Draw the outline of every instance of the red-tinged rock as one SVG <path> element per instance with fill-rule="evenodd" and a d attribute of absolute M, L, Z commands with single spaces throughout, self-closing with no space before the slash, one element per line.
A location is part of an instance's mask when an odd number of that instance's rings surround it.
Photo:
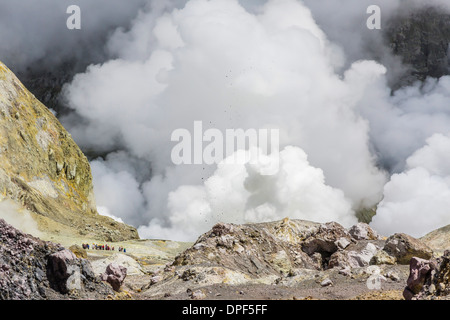
<path fill-rule="evenodd" d="M 101 279 L 104 281 L 108 282 L 112 287 L 114 291 L 118 292 L 124 281 L 127 275 L 127 268 L 124 267 L 115 263 L 112 263 L 107 266 L 105 273 L 101 274 Z"/>
<path fill-rule="evenodd" d="M 412 293 L 414 295 L 419 293 L 422 289 L 427 279 L 430 277 L 431 271 L 434 267 L 433 263 L 431 261 L 418 258 L 417 257 L 413 257 L 410 262 L 410 273 L 409 277 L 407 281 L 407 297 Z"/>

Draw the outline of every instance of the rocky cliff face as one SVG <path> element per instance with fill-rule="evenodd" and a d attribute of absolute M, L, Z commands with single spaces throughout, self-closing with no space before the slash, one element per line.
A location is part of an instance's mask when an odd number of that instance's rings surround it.
<path fill-rule="evenodd" d="M 0 61 L 0 199 L 11 199 L 19 203 L 28 210 L 88 235 L 109 241 L 114 240 L 133 239 L 138 237 L 135 229 L 115 222 L 110 219 L 99 216 L 96 211 L 90 167 L 87 159 L 68 133 L 50 111 L 31 94 L 8 68 Z"/>
<path fill-rule="evenodd" d="M 450 73 L 450 57 L 449 53 L 450 35 L 450 15 L 444 11 L 430 7 L 396 16 L 390 21 L 386 33 L 387 41 L 394 54 L 401 57 L 408 70 L 394 86 L 397 87 L 409 85 L 418 80 L 423 81 L 428 77 L 439 78 Z"/>

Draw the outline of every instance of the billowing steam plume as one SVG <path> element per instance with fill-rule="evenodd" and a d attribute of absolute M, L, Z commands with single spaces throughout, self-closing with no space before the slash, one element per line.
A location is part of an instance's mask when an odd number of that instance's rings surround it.
<path fill-rule="evenodd" d="M 404 8 L 409 9 L 420 2 L 328 0 L 318 1 L 272 0 L 265 3 L 241 0 L 136 1 L 124 11 L 109 4 L 110 12 L 100 17 L 98 24 L 84 27 L 98 32 L 99 36 L 79 36 L 90 45 L 90 40 L 107 39 L 92 46 L 101 51 L 102 63 L 90 66 L 65 87 L 64 98 L 73 113 L 61 120 L 84 149 L 104 152 L 106 156 L 92 161 L 96 199 L 100 210 L 138 227 L 142 237 L 192 240 L 219 221 L 242 223 L 273 220 L 289 217 L 324 222 L 333 220 L 348 226 L 356 222 L 355 211 L 380 204 L 373 225 L 383 234 L 401 231 L 420 236 L 433 229 L 450 223 L 450 215 L 446 214 L 449 189 L 449 143 L 450 113 L 447 105 L 450 95 L 450 77 L 429 80 L 391 93 L 389 85 L 398 73 L 405 68 L 383 43 L 381 31 L 366 29 L 367 6 L 379 3 L 384 19 Z M 280 170 L 273 176 L 261 175 L 262 165 L 174 165 L 171 158 L 173 130 L 183 128 L 193 131 L 194 121 L 202 121 L 204 128 L 229 129 L 275 128 L 280 130 Z M 31 38 L 29 46 L 51 51 L 54 46 L 74 47 L 75 43 L 61 37 L 67 30 L 52 38 L 41 35 Z M 0 44 L 0 54 L 22 67 L 43 57 L 37 49 L 15 60 Z M 12 41 L 10 48 L 21 48 L 24 42 L 11 40 L 12 34 L 0 28 L 1 43 Z M 86 14 L 97 12 L 87 1 L 80 4 Z M 48 61 L 65 58 L 64 52 L 56 52 Z"/>

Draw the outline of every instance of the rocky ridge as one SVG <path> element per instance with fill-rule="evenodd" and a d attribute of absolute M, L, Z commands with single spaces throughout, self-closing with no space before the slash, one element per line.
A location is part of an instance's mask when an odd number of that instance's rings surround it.
<path fill-rule="evenodd" d="M 365 294 L 374 289 L 380 289 L 382 285 L 387 288 L 396 290 L 399 297 L 407 278 L 410 257 L 417 256 L 430 259 L 433 251 L 421 241 L 403 234 L 396 234 L 384 240 L 366 224 L 360 223 L 348 229 L 334 222 L 322 224 L 298 220 L 285 219 L 282 221 L 258 224 L 239 225 L 219 223 L 199 238 L 194 245 L 177 256 L 172 263 L 154 273 L 150 283 L 141 288 L 141 297 L 156 299 L 172 298 L 177 299 L 192 298 L 193 292 L 201 291 L 207 299 L 214 298 L 207 294 L 224 287 L 249 288 L 255 289 L 260 287 L 284 289 L 295 294 L 296 291 L 305 292 L 324 298 L 322 291 L 325 287 L 331 294 L 325 298 L 349 299 L 359 294 Z"/>
<path fill-rule="evenodd" d="M 0 200 L 11 199 L 25 208 L 41 217 L 45 217 L 59 224 L 55 229 L 69 228 L 74 232 L 95 238 L 109 241 L 113 240 L 136 239 L 138 235 L 135 229 L 97 214 L 93 190 L 92 177 L 89 163 L 87 159 L 68 133 L 53 114 L 28 91 L 18 79 L 4 64 L 0 62 L 0 161 L 2 165 L 0 169 Z"/>
<path fill-rule="evenodd" d="M 74 245 L 67 249 L 58 244 L 43 241 L 17 230 L 0 220 L 0 299 L 134 299 L 138 300 L 155 299 L 225 299 L 229 300 L 250 299 L 405 299 L 446 299 L 449 292 L 449 266 L 448 251 L 444 257 L 434 257 L 433 251 L 422 241 L 403 234 L 395 234 L 388 238 L 382 238 L 366 224 L 360 223 L 347 229 L 334 222 L 320 224 L 306 221 L 285 219 L 281 221 L 241 225 L 219 223 L 188 247 L 183 245 L 162 260 L 151 262 L 149 247 L 146 241 L 140 241 L 144 247 L 139 255 L 137 243 L 132 248 L 132 253 L 121 253 L 87 250 Z M 164 249 L 159 240 L 154 240 L 152 245 L 164 250 L 174 248 L 175 242 Z"/>

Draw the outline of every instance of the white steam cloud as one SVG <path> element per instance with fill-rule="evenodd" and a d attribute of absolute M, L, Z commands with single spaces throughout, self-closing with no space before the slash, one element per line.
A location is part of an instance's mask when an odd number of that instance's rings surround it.
<path fill-rule="evenodd" d="M 407 161 L 407 171 L 394 175 L 389 183 L 385 185 L 384 192 L 385 198 L 380 204 L 377 214 L 374 218 L 373 226 L 382 230 L 389 234 L 396 232 L 405 232 L 417 237 L 423 236 L 429 231 L 450 224 L 450 216 L 449 212 L 450 202 L 450 135 L 435 134 L 427 140 L 427 145 L 413 154 Z"/>
<path fill-rule="evenodd" d="M 25 233 L 30 234 L 36 237 L 42 236 L 37 224 L 32 217 L 30 213 L 11 200 L 4 200 L 0 202 L 0 219 L 2 219 L 12 226 L 21 231 Z"/>
<path fill-rule="evenodd" d="M 27 68 L 41 65 L 51 70 L 53 65 L 64 62 L 70 59 L 79 64 L 82 60 L 98 61 L 108 56 L 108 52 L 103 48 L 111 28 L 127 28 L 130 21 L 145 4 L 147 0 L 92 0 L 38 0 L 0 0 L 0 55 L 4 63 L 8 64 L 12 70 L 23 71 Z M 66 21 L 69 16 L 66 12 L 68 7 L 75 4 L 80 6 L 82 17 L 82 29 L 75 31 L 67 30 Z"/>
<path fill-rule="evenodd" d="M 83 12 L 97 12 L 95 3 L 103 3 L 108 9 L 84 29 L 96 32 L 97 37 L 63 32 L 31 34 L 15 39 L 22 26 L 13 21 L 11 27 L 14 33 L 2 25 L 12 19 L 0 9 L 0 54 L 22 66 L 54 53 L 54 58 L 63 59 L 70 51 L 80 39 L 100 53 L 103 63 L 92 65 L 65 87 L 64 98 L 77 115 L 62 119 L 78 143 L 85 149 L 109 153 L 105 158 L 92 161 L 96 199 L 100 212 L 137 226 L 142 237 L 193 240 L 219 221 L 242 223 L 274 220 L 287 217 L 323 222 L 336 221 L 348 226 L 356 222 L 355 210 L 380 205 L 372 226 L 385 235 L 400 231 L 419 236 L 449 223 L 446 213 L 450 172 L 445 150 L 449 145 L 450 112 L 447 107 L 450 96 L 450 78 L 428 79 L 426 83 L 404 88 L 391 95 L 390 81 L 405 68 L 384 44 L 381 31 L 366 29 L 367 7 L 374 4 L 381 6 L 383 22 L 396 13 L 422 5 L 423 1 L 381 0 L 272 0 L 263 2 L 246 0 L 132 1 L 117 1 L 117 7 L 97 0 L 80 2 Z M 204 130 L 279 128 L 281 138 L 280 171 L 272 176 L 261 175 L 262 165 L 173 165 L 170 155 L 174 144 L 170 139 L 173 131 L 182 127 L 192 131 L 194 121 L 203 121 Z M 450 9 L 447 1 L 436 0 L 425 3 Z M 24 10 L 37 10 L 35 2 L 28 0 Z M 53 19 L 53 11 L 48 11 L 48 27 L 61 17 Z M 108 39 L 92 45 L 94 39 Z M 30 51 L 21 50 L 28 43 Z"/>
<path fill-rule="evenodd" d="M 139 229 L 143 237 L 193 238 L 219 221 L 242 222 L 264 221 L 289 216 L 319 221 L 336 221 L 347 224 L 355 221 L 353 210 L 365 206 L 373 206 L 381 200 L 381 191 L 386 179 L 385 174 L 375 167 L 375 159 L 369 151 L 369 124 L 356 113 L 358 106 L 352 82 L 361 74 L 370 78 L 382 76 L 386 69 L 374 62 L 356 63 L 348 72 L 348 78 L 341 79 L 333 70 L 342 62 L 341 51 L 328 41 L 305 6 L 295 1 L 269 1 L 257 15 L 245 10 L 237 1 L 221 0 L 209 1 L 197 0 L 188 2 L 185 7 L 162 15 L 155 22 L 144 15 L 138 17 L 130 31 L 133 37 L 118 33 L 110 40 L 116 47 L 119 40 L 125 41 L 118 59 L 89 68 L 85 74 L 78 75 L 66 89 L 66 96 L 72 108 L 89 121 L 87 126 L 74 127 L 71 131 L 82 144 L 95 148 L 119 143 L 131 156 L 147 160 L 154 173 L 149 181 L 137 182 L 138 177 L 126 169 L 118 172 L 108 168 L 108 162 L 94 161 L 93 166 L 98 204 L 107 207 L 112 214 L 141 225 L 150 225 Z M 258 186 L 251 190 L 245 181 L 258 179 L 243 167 L 233 170 L 233 187 L 224 188 L 223 181 L 231 171 L 211 166 L 174 166 L 171 161 L 171 133 L 178 128 L 190 129 L 198 119 L 211 128 L 280 128 L 282 147 L 295 146 L 302 149 L 287 148 L 281 153 L 285 158 L 282 172 L 271 179 L 261 180 L 264 198 Z M 154 26 L 152 30 L 153 46 L 144 50 L 138 50 L 143 40 L 135 34 L 148 19 Z M 310 165 L 301 155 L 303 149 L 308 154 Z M 324 177 L 317 174 L 315 167 L 323 169 Z M 236 199 L 225 207 L 221 204 L 228 199 Z M 365 85 L 359 85 L 357 90 L 365 90 Z M 283 183 L 298 187 L 283 187 Z"/>

